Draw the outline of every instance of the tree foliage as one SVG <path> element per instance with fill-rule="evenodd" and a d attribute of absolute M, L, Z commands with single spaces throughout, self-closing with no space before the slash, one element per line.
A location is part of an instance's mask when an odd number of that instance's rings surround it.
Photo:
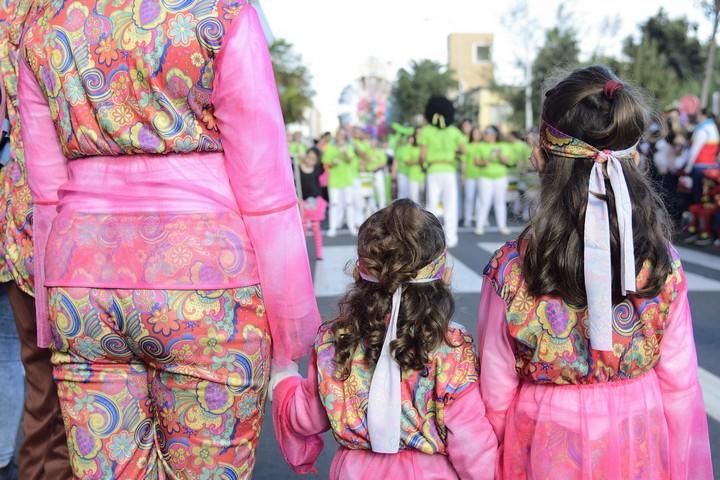
<path fill-rule="evenodd" d="M 657 13 L 639 25 L 638 34 L 627 37 L 623 42 L 623 57 L 614 58 L 599 50 L 582 64 L 606 64 L 624 78 L 642 87 L 655 98 L 660 106 L 665 106 L 688 93 L 700 94 L 707 56 L 708 45 L 697 38 L 697 26 L 684 17 L 671 19 L 662 8 Z M 546 31 L 545 38 L 532 64 L 532 100 L 536 120 L 541 106 L 543 83 L 558 70 L 565 70 L 579 65 L 578 59 L 579 49 L 577 33 L 569 25 L 573 24 L 561 10 L 558 14 L 557 26 Z M 524 116 L 524 89 L 517 86 L 505 86 L 495 88 L 513 107 L 514 112 L 509 121 L 517 126 L 522 125 Z M 711 91 L 720 89 L 720 73 L 714 69 L 711 73 Z M 720 0 L 705 0 L 702 5 L 709 17 L 713 13 L 716 5 Z"/>
<path fill-rule="evenodd" d="M 561 26 L 557 26 L 547 31 L 544 44 L 540 49 L 532 65 L 532 97 L 533 109 L 536 125 L 541 112 L 542 101 L 547 81 L 559 71 L 566 70 L 578 66 L 579 60 L 579 45 L 577 35 L 574 29 L 566 27 L 567 23 L 560 23 Z"/>
<path fill-rule="evenodd" d="M 661 55 L 665 57 L 668 66 L 680 82 L 695 81 L 701 78 L 705 61 L 705 55 L 701 44 L 697 37 L 691 34 L 697 31 L 697 25 L 690 22 L 685 18 L 670 19 L 665 11 L 661 8 L 658 13 L 640 25 L 640 35 L 639 40 L 629 36 L 625 41 L 623 50 L 630 63 L 639 61 L 638 55 L 647 55 L 647 51 L 652 44 Z M 646 52 L 638 52 L 644 48 Z"/>
<path fill-rule="evenodd" d="M 303 65 L 301 56 L 295 53 L 292 44 L 283 39 L 278 39 L 270 45 L 270 50 L 273 67 L 279 92 L 281 106 L 285 121 L 288 124 L 301 122 L 307 109 L 313 105 L 312 97 L 316 94 L 311 87 L 311 76 L 307 67 Z"/>
<path fill-rule="evenodd" d="M 411 123 L 416 116 L 423 113 L 427 100 L 433 95 L 447 95 L 450 90 L 457 88 L 457 82 L 452 71 L 440 63 L 430 60 L 412 61 L 408 69 L 403 68 L 399 70 L 392 89 L 393 120 L 403 123 Z"/>
<path fill-rule="evenodd" d="M 570 23 L 562 11 L 558 11 L 558 26 L 550 29 L 546 32 L 544 42 L 539 49 L 531 67 L 532 75 L 532 91 L 533 121 L 536 126 L 540 116 L 543 96 L 546 82 L 557 72 L 576 67 L 579 62 L 579 45 L 577 34 L 574 29 L 567 27 Z M 525 87 L 507 86 L 496 86 L 495 90 L 510 103 L 513 112 L 508 121 L 518 128 L 524 127 L 525 109 Z"/>

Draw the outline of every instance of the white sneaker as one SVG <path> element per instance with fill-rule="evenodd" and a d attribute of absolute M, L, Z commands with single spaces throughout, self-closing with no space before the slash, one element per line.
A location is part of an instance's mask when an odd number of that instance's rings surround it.
<path fill-rule="evenodd" d="M 508 235 L 512 232 L 507 228 L 499 228 L 498 230 L 500 234 L 504 235 Z"/>
<path fill-rule="evenodd" d="M 336 237 L 337 233 L 335 230 L 330 230 L 327 232 L 327 236 L 330 238 L 332 238 Z"/>
<path fill-rule="evenodd" d="M 479 236 L 481 236 L 485 234 L 485 231 L 483 227 L 477 227 L 474 233 Z"/>

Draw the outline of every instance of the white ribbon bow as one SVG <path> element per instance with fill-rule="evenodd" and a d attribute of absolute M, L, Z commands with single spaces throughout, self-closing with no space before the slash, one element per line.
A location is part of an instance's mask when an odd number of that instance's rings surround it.
<path fill-rule="evenodd" d="M 605 196 L 606 192 L 603 169 L 603 163 L 607 163 L 607 174 L 615 196 L 616 213 L 620 238 L 621 270 L 621 289 L 623 295 L 636 291 L 636 278 L 632 218 L 632 206 L 628 189 L 619 157 L 626 157 L 636 150 L 634 146 L 625 150 L 602 152 L 592 169 L 589 182 L 588 198 L 584 229 L 584 274 L 588 306 L 589 337 L 593 349 L 603 351 L 612 351 L 613 314 L 612 293 L 612 266 L 610 242 L 610 229 L 607 202 L 595 195 Z"/>
<path fill-rule="evenodd" d="M 401 284 L 394 293 L 392 300 L 392 310 L 382 349 L 376 365 L 370 385 L 367 416 L 368 428 L 372 451 L 378 453 L 397 453 L 400 447 L 401 425 L 401 373 L 400 368 L 391 351 L 391 342 L 397 338 L 397 325 L 403 289 Z"/>
<path fill-rule="evenodd" d="M 368 400 L 367 419 L 369 437 L 372 451 L 378 453 L 396 453 L 400 450 L 402 405 L 401 402 L 401 370 L 391 351 L 391 344 L 397 337 L 397 326 L 403 291 L 403 284 L 393 292 L 391 313 L 383 345 L 371 381 Z M 412 284 L 428 283 L 441 280 L 440 278 L 412 279 L 405 283 Z M 367 274 L 361 274 L 362 278 L 367 281 L 378 283 L 376 278 Z"/>

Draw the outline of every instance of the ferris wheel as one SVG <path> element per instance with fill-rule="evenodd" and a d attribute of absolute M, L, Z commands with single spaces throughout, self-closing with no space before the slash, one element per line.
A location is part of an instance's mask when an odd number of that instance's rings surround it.
<path fill-rule="evenodd" d="M 359 75 L 350 83 L 343 88 L 339 98 L 339 120 L 341 125 L 356 125 L 365 129 L 374 136 L 384 135 L 388 128 L 390 96 L 392 84 L 390 78 L 390 65 L 372 57 L 361 66 Z"/>

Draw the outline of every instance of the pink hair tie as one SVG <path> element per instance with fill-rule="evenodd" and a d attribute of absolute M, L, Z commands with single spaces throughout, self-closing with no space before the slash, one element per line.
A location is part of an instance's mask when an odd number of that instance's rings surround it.
<path fill-rule="evenodd" d="M 615 80 L 609 80 L 605 83 L 604 90 L 604 94 L 607 98 L 612 100 L 619 91 L 623 90 L 624 86 L 622 82 Z"/>

